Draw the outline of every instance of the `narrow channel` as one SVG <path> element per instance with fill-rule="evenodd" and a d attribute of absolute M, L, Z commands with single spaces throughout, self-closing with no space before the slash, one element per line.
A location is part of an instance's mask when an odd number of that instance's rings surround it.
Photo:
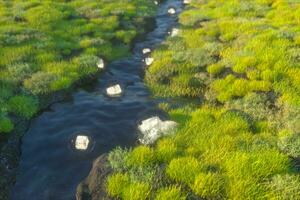
<path fill-rule="evenodd" d="M 157 102 L 151 98 L 150 94 L 143 82 L 142 73 L 145 65 L 142 61 L 143 57 L 142 48 L 153 48 L 163 42 L 166 37 L 169 30 L 177 24 L 177 17 L 168 15 L 167 11 L 170 7 L 174 7 L 178 13 L 182 10 L 182 0 L 168 0 L 161 4 L 156 17 L 156 26 L 153 32 L 148 33 L 144 41 L 136 43 L 134 48 L 132 57 L 116 61 L 108 65 L 97 81 L 91 85 L 79 88 L 67 99 L 63 102 L 54 104 L 46 111 L 32 121 L 28 131 L 22 139 L 22 153 L 15 186 L 11 189 L 11 200 L 71 200 L 75 199 L 76 186 L 87 176 L 92 165 L 93 160 L 102 154 L 108 152 L 117 146 L 129 147 L 137 144 L 138 133 L 137 132 L 137 123 L 143 119 L 150 115 L 159 115 L 160 111 L 157 108 Z M 91 141 L 90 148 L 86 151 L 78 151 L 74 149 L 74 140 L 78 134 L 88 135 Z M 111 98 L 105 95 L 105 91 L 107 87 L 114 84 L 120 84 L 124 90 L 124 94 L 120 97 L 116 98 Z"/>

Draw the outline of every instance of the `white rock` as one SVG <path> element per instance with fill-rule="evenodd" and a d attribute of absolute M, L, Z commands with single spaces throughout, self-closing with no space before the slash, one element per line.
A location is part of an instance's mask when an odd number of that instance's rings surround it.
<path fill-rule="evenodd" d="M 149 66 L 154 62 L 154 58 L 150 57 L 146 57 L 148 58 L 145 58 L 145 62 L 147 66 Z"/>
<path fill-rule="evenodd" d="M 174 37 L 178 35 L 180 30 L 177 28 L 173 28 L 170 34 L 171 37 Z"/>
<path fill-rule="evenodd" d="M 141 132 L 145 132 L 149 131 L 154 128 L 156 127 L 160 127 L 159 126 L 161 123 L 162 122 L 160 118 L 156 116 L 157 117 L 153 117 L 142 121 L 141 125 L 138 126 L 138 128 Z"/>
<path fill-rule="evenodd" d="M 104 69 L 105 67 L 104 60 L 103 59 L 99 59 L 98 64 L 97 62 L 97 67 L 100 69 Z"/>
<path fill-rule="evenodd" d="M 89 138 L 86 136 L 82 135 L 78 135 L 76 138 L 75 143 L 75 148 L 79 150 L 86 150 L 88 148 L 89 142 Z"/>
<path fill-rule="evenodd" d="M 183 0 L 183 3 L 186 4 L 190 4 L 192 0 Z"/>
<path fill-rule="evenodd" d="M 142 133 L 143 137 L 139 139 L 142 144 L 153 144 L 156 140 L 165 135 L 167 135 L 174 131 L 176 128 L 178 124 L 176 122 L 170 121 L 163 121 L 158 117 L 157 116 L 142 121 L 142 123 L 138 126 L 138 130 Z"/>
<path fill-rule="evenodd" d="M 159 5 L 159 2 L 158 1 L 154 1 L 155 6 L 156 5 Z"/>
<path fill-rule="evenodd" d="M 169 8 L 168 11 L 168 13 L 172 15 L 176 14 L 176 9 L 174 8 Z"/>
<path fill-rule="evenodd" d="M 122 93 L 122 89 L 120 85 L 118 84 L 107 88 L 106 91 L 108 96 L 113 97 L 120 96 Z"/>
<path fill-rule="evenodd" d="M 144 48 L 142 51 L 143 54 L 151 53 L 151 49 L 149 48 Z"/>
<path fill-rule="evenodd" d="M 176 129 L 178 124 L 176 122 L 172 121 L 164 121 L 161 125 L 161 130 L 164 135 L 168 135 L 168 134 Z"/>

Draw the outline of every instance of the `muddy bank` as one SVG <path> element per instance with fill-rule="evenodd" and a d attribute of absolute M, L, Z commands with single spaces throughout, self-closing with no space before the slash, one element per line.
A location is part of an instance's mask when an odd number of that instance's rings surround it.
<path fill-rule="evenodd" d="M 107 154 L 103 154 L 94 161 L 92 168 L 88 176 L 83 182 L 78 185 L 76 195 L 76 200 L 110 200 L 106 193 L 105 182 L 107 177 L 112 171 L 107 159 L 108 158 Z"/>

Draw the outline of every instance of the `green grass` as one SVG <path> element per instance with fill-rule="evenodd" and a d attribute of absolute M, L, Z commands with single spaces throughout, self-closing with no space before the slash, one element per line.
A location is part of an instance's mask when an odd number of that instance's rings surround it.
<path fill-rule="evenodd" d="M 171 186 L 173 187 L 164 188 L 160 189 L 157 193 L 155 197 L 155 200 L 185 200 L 186 198 L 186 196 L 181 192 L 180 188 L 179 188 L 175 186 Z"/>
<path fill-rule="evenodd" d="M 38 103 L 36 99 L 31 97 L 32 96 L 25 96 L 17 95 L 19 96 L 15 96 L 9 99 L 8 103 L 9 111 L 14 114 L 20 117 L 27 119 L 29 119 L 35 115 L 38 109 Z"/>
<path fill-rule="evenodd" d="M 99 0 L 95 1 L 87 0 L 62 1 L 58 0 L 48 1 L 37 1 L 33 0 L 27 1 L 12 0 L 8 2 L 0 2 L 0 86 L 1 90 L 0 99 L 1 105 L 0 116 L 7 116 L 1 120 L 0 133 L 12 131 L 14 120 L 9 118 L 15 115 L 29 120 L 37 111 L 37 102 L 27 100 L 31 98 L 39 100 L 42 96 L 51 94 L 58 91 L 70 89 L 76 82 L 98 73 L 97 63 L 100 58 L 110 61 L 129 55 L 131 42 L 139 34 L 144 33 L 145 18 L 150 17 L 155 13 L 156 7 L 152 1 L 142 0 L 117 0 L 113 1 Z M 19 96 L 24 94 L 29 98 L 20 100 Z M 18 99 L 11 99 L 14 95 Z M 24 101 L 24 105 L 22 106 L 20 101 Z"/>
<path fill-rule="evenodd" d="M 152 147 L 138 146 L 126 152 L 126 159 L 120 159 L 119 166 L 126 165 L 121 174 L 126 174 L 139 166 L 139 174 L 149 174 L 149 167 L 155 168 L 150 179 L 139 179 L 139 183 L 151 184 L 150 199 L 279 199 L 299 199 L 300 176 L 295 163 L 300 157 L 299 150 L 300 90 L 299 73 L 300 37 L 299 18 L 300 4 L 294 1 L 268 0 L 206 0 L 193 2 L 179 17 L 181 33 L 176 37 L 169 38 L 151 54 L 156 61 L 146 70 L 145 81 L 156 97 L 169 99 L 158 106 L 169 113 L 171 119 L 181 123 L 176 134 L 160 139 Z M 129 166 L 127 155 L 131 155 Z M 140 196 L 145 199 L 143 195 L 150 195 L 146 193 Z"/>

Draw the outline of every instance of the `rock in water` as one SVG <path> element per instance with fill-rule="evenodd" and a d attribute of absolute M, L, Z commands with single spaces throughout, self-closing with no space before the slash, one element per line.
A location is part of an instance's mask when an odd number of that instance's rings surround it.
<path fill-rule="evenodd" d="M 186 5 L 191 3 L 192 0 L 183 0 L 183 4 L 187 4 Z"/>
<path fill-rule="evenodd" d="M 159 5 L 159 2 L 155 0 L 154 3 L 155 5 Z"/>
<path fill-rule="evenodd" d="M 163 121 L 158 117 L 157 116 L 142 121 L 142 122 L 138 127 L 139 131 L 141 132 L 143 137 L 141 138 L 140 139 L 140 143 L 148 145 L 148 144 L 152 144 L 156 141 L 161 137 L 169 134 L 176 129 L 177 125 L 179 125 L 175 122 L 171 121 Z"/>
<path fill-rule="evenodd" d="M 151 53 L 151 49 L 149 48 L 144 48 L 142 51 L 143 54 L 146 54 Z"/>
<path fill-rule="evenodd" d="M 82 135 L 78 135 L 76 138 L 75 143 L 75 148 L 78 150 L 86 150 L 88 148 L 89 142 L 89 138 L 86 136 Z"/>
<path fill-rule="evenodd" d="M 97 63 L 97 67 L 100 69 L 104 69 L 105 67 L 104 60 L 103 59 L 99 59 L 99 61 Z"/>
<path fill-rule="evenodd" d="M 146 59 L 145 57 L 145 62 L 147 66 L 149 66 L 154 62 L 154 58 L 148 57 Z"/>
<path fill-rule="evenodd" d="M 112 86 L 106 89 L 107 95 L 111 97 L 117 97 L 121 95 L 122 93 L 122 89 L 120 85 L 118 84 L 113 86 Z"/>
<path fill-rule="evenodd" d="M 179 29 L 177 28 L 173 28 L 170 33 L 170 36 L 173 37 L 177 36 L 179 33 Z"/>
<path fill-rule="evenodd" d="M 168 10 L 168 14 L 172 15 L 176 14 L 176 9 L 174 8 L 169 8 Z"/>
<path fill-rule="evenodd" d="M 159 127 L 159 126 L 161 123 L 162 122 L 160 118 L 156 116 L 157 117 L 153 117 L 142 121 L 141 126 L 140 124 L 138 128 L 142 133 L 144 132 L 151 131 L 153 128 L 158 127 Z"/>

